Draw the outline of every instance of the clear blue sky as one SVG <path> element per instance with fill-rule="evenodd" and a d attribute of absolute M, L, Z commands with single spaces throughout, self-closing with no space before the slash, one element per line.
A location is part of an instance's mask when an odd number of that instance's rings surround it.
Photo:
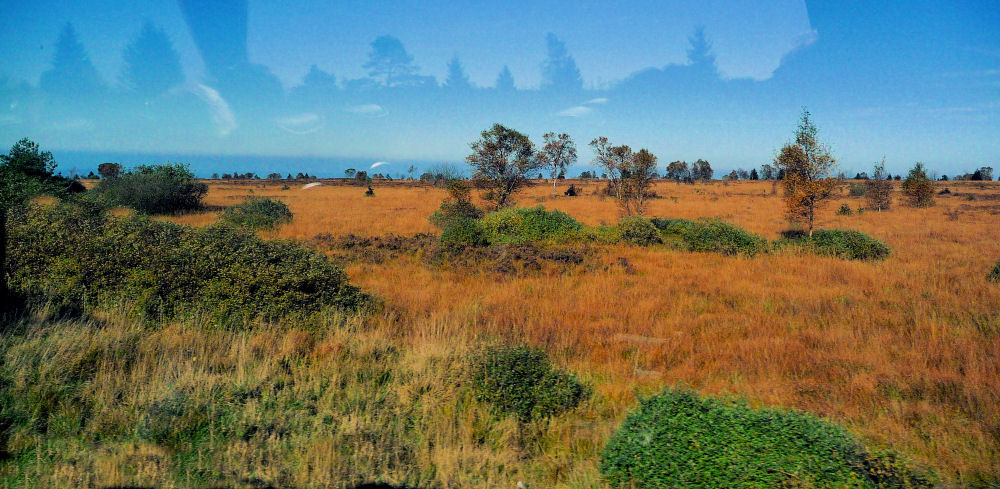
<path fill-rule="evenodd" d="M 801 106 L 808 106 L 845 172 L 864 170 L 884 155 L 891 170 L 898 173 L 919 159 L 941 173 L 965 172 L 984 165 L 1000 166 L 1000 4 L 996 2 L 800 2 L 663 1 L 605 2 L 543 1 L 474 2 L 362 1 L 249 2 L 245 7 L 207 7 L 211 2 L 41 1 L 5 4 L 0 13 L 0 144 L 8 146 L 24 135 L 58 151 L 139 152 L 172 155 L 198 165 L 198 155 L 301 156 L 384 160 L 400 167 L 411 161 L 461 161 L 478 132 L 496 120 L 516 127 L 537 141 L 549 130 L 569 132 L 582 148 L 594 136 L 608 136 L 613 142 L 651 148 L 662 160 L 707 158 L 718 169 L 760 166 L 792 134 Z M 168 87 L 151 87 L 138 97 L 130 90 L 123 54 L 148 21 L 167 37 L 181 68 L 180 78 Z M 375 38 L 393 36 L 412 58 L 411 77 L 395 85 L 366 69 Z M 68 22 L 93 67 L 99 89 L 89 92 L 78 87 L 95 79 L 78 63 L 57 62 L 58 41 Z M 579 86 L 547 73 L 542 66 L 551 55 L 550 33 L 579 72 Z M 444 87 L 450 59 L 457 57 L 472 87 Z M 164 78 L 171 60 L 144 53 L 146 78 Z M 699 27 L 710 44 L 709 61 L 689 55 L 690 39 Z M 492 90 L 504 65 L 510 69 L 515 90 Z M 312 66 L 334 78 L 314 77 L 307 88 L 299 87 Z M 333 173 L 333 169 L 313 168 L 313 173 Z M 590 160 L 589 150 L 582 149 L 581 160 Z"/>

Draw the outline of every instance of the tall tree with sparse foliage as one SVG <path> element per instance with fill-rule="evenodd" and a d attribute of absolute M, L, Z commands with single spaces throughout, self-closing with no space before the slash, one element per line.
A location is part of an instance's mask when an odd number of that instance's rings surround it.
<path fill-rule="evenodd" d="M 556 196 L 556 183 L 559 175 L 564 175 L 567 167 L 575 163 L 577 159 L 577 152 L 575 143 L 569 135 L 565 133 L 557 134 L 553 132 L 544 134 L 544 145 L 537 155 L 540 166 L 551 170 L 551 174 L 553 186 L 553 196 Z"/>
<path fill-rule="evenodd" d="M 819 143 L 817 136 L 818 128 L 811 122 L 809 110 L 803 109 L 799 125 L 796 132 L 794 143 L 786 144 L 781 150 L 774 163 L 784 173 L 787 215 L 791 222 L 805 222 L 808 227 L 808 236 L 812 238 L 816 209 L 831 196 L 839 181 L 830 176 L 836 165 L 836 161 L 826 146 Z"/>
<path fill-rule="evenodd" d="M 902 185 L 903 191 L 911 205 L 915 207 L 928 207 L 934 205 L 934 185 L 927 175 L 923 163 L 918 162 L 910 170 Z"/>
<path fill-rule="evenodd" d="M 875 211 L 887 210 L 891 207 L 893 184 L 888 174 L 885 169 L 885 157 L 874 165 L 873 173 L 868 180 L 865 181 L 866 190 L 865 194 L 868 208 Z"/>
<path fill-rule="evenodd" d="M 496 123 L 489 129 L 482 132 L 479 140 L 470 144 L 472 153 L 465 159 L 474 170 L 473 179 L 478 187 L 484 190 L 484 199 L 493 202 L 496 210 L 511 204 L 511 197 L 522 187 L 530 173 L 540 168 L 539 161 L 534 155 L 535 151 L 533 145 L 527 136 L 517 131 Z"/>

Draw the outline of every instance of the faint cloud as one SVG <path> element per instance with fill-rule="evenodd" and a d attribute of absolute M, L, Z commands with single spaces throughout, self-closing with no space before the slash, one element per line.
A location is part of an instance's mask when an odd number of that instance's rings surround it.
<path fill-rule="evenodd" d="M 381 106 L 377 104 L 363 104 L 349 107 L 345 110 L 352 113 L 372 117 L 382 117 L 387 115 L 387 111 Z"/>
<path fill-rule="evenodd" d="M 200 98 L 210 107 L 212 120 L 220 136 L 226 136 L 238 127 L 236 119 L 228 104 L 216 90 L 203 84 L 198 83 L 194 85 L 194 93 Z"/>
<path fill-rule="evenodd" d="M 558 116 L 567 117 L 581 117 L 591 113 L 593 109 L 589 107 L 583 105 L 579 105 L 564 110 L 557 113 Z"/>
<path fill-rule="evenodd" d="M 384 161 L 380 161 L 375 163 L 370 166 L 370 169 L 374 169 L 379 167 L 381 166 L 388 165 L 389 163 Z"/>
<path fill-rule="evenodd" d="M 315 113 L 304 113 L 296 115 L 276 118 L 275 121 L 280 128 L 292 134 L 308 134 L 315 133 L 324 127 L 324 119 Z"/>
<path fill-rule="evenodd" d="M 59 131 L 88 131 L 93 129 L 94 123 L 92 120 L 84 118 L 74 118 L 76 119 L 71 119 L 56 121 L 51 124 L 51 129 Z"/>
<path fill-rule="evenodd" d="M 584 106 L 585 105 L 606 104 L 610 100 L 607 98 L 601 97 L 599 98 L 594 98 L 584 102 Z"/>

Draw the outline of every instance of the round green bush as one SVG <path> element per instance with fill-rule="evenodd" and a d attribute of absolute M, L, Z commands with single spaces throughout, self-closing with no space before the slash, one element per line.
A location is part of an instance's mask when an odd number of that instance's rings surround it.
<path fill-rule="evenodd" d="M 1000 261 L 998 261 L 991 271 L 987 277 L 987 281 L 988 280 L 992 282 L 1000 282 Z"/>
<path fill-rule="evenodd" d="M 871 463 L 863 446 L 843 428 L 801 412 L 769 409 L 752 409 L 744 404 L 725 402 L 701 397 L 690 391 L 667 389 L 658 395 L 641 401 L 639 409 L 629 414 L 621 427 L 613 434 L 602 454 L 601 473 L 613 486 L 651 489 L 668 488 L 729 488 L 802 487 L 833 488 L 929 487 L 925 485 L 893 485 L 889 476 L 869 472 L 870 468 L 886 469 L 885 463 Z M 893 475 L 909 484 L 923 480 L 896 469 Z"/>
<path fill-rule="evenodd" d="M 739 227 L 716 218 L 704 218 L 696 220 L 661 218 L 656 218 L 651 221 L 661 232 L 664 242 L 691 251 L 713 252 L 728 255 L 739 255 L 752 256 L 769 251 L 769 244 L 764 238 Z"/>
<path fill-rule="evenodd" d="M 479 222 L 473 219 L 452 218 L 445 223 L 439 242 L 447 246 L 486 246 L 490 244 L 482 227 Z"/>
<path fill-rule="evenodd" d="M 239 204 L 226 208 L 220 218 L 221 222 L 253 229 L 273 228 L 279 224 L 291 221 L 292 214 L 286 204 L 263 196 L 262 198 L 251 198 Z"/>
<path fill-rule="evenodd" d="M 816 230 L 811 239 L 807 238 L 809 246 L 818 254 L 853 260 L 883 260 L 890 255 L 891 249 L 882 242 L 864 233 L 851 230 Z"/>
<path fill-rule="evenodd" d="M 627 243 L 639 246 L 649 246 L 661 242 L 659 231 L 650 220 L 639 216 L 629 216 L 621 219 L 617 226 L 620 239 Z"/>
<path fill-rule="evenodd" d="M 521 244 L 548 241 L 562 241 L 578 237 L 583 229 L 583 225 L 564 212 L 556 210 L 548 211 L 541 206 L 533 208 L 514 208 L 501 210 L 487 215 L 479 220 L 489 242 L 493 244 Z"/>
<path fill-rule="evenodd" d="M 504 346 L 485 349 L 473 361 L 472 384 L 478 400 L 490 403 L 496 413 L 502 415 L 515 415 L 521 423 L 550 417 L 574 408 L 590 395 L 588 389 L 571 374 L 553 368 L 544 350 L 523 346 Z"/>

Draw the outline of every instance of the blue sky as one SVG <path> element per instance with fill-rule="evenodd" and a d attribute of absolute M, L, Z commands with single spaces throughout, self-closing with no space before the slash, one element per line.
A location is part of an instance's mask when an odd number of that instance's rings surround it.
<path fill-rule="evenodd" d="M 748 168 L 767 162 L 793 131 L 801 106 L 808 106 L 845 172 L 862 171 L 884 155 L 891 170 L 899 173 L 918 159 L 944 174 L 1000 163 L 1000 5 L 996 2 L 800 2 L 661 1 L 607 2 L 535 1 L 481 2 L 276 2 L 248 1 L 243 24 L 230 9 L 215 10 L 206 2 L 126 2 L 59 2 L 43 0 L 6 5 L 0 13 L 0 145 L 8 146 L 24 135 L 58 151 L 173 155 L 198 167 L 199 155 L 241 155 L 298 157 L 330 158 L 330 168 L 311 168 L 312 173 L 337 174 L 338 159 L 385 161 L 402 168 L 412 162 L 461 161 L 479 131 L 498 121 L 526 132 L 537 142 L 544 131 L 568 131 L 582 148 L 594 136 L 653 150 L 662 162 L 707 158 L 717 169 Z M 153 95 L 136 98 L 123 82 L 123 51 L 135 40 L 146 21 L 167 36 L 183 71 L 179 83 Z M 419 79 L 388 87 L 373 83 L 365 66 L 377 37 L 393 36 L 411 57 Z M 90 95 L 77 88 L 79 70 L 54 67 L 58 41 L 69 22 L 104 87 Z M 542 66 L 551 55 L 550 33 L 579 70 L 580 86 L 548 83 Z M 440 88 L 448 76 L 448 62 L 456 57 L 472 86 L 467 89 Z M 711 47 L 707 58 L 690 57 L 691 37 L 700 28 Z M 509 67 L 516 90 L 504 94 L 492 89 L 503 66 Z M 298 89 L 313 65 L 334 80 Z M 48 70 L 50 79 L 66 78 L 64 85 L 40 82 Z M 589 150 L 581 150 L 581 161 L 590 161 Z"/>

